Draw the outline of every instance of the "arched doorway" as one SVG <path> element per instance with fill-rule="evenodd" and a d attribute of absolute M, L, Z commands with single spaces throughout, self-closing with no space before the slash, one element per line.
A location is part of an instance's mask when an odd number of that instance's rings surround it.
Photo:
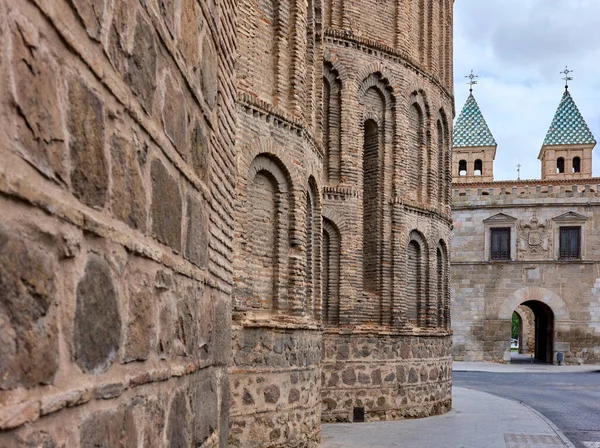
<path fill-rule="evenodd" d="M 535 360 L 548 363 L 553 363 L 554 343 L 554 313 L 548 305 L 542 302 L 535 300 L 527 300 L 519 305 L 514 312 L 518 320 L 519 348 L 518 353 L 526 357 L 511 355 L 511 362 L 519 362 L 530 358 L 526 355 L 532 355 Z"/>
<path fill-rule="evenodd" d="M 504 329 L 502 343 L 504 348 L 503 361 L 511 361 L 510 340 L 510 331 L 513 312 L 519 308 L 530 310 L 538 316 L 538 322 L 537 329 L 534 323 L 534 334 L 537 330 L 538 342 L 533 344 L 532 353 L 536 359 L 547 360 L 544 362 L 556 362 L 556 352 L 555 347 L 564 347 L 565 343 L 561 336 L 560 330 L 570 323 L 569 311 L 565 303 L 558 294 L 551 290 L 534 286 L 518 289 L 508 296 L 501 304 L 495 317 L 502 323 Z M 546 331 L 545 337 L 541 331 Z"/>

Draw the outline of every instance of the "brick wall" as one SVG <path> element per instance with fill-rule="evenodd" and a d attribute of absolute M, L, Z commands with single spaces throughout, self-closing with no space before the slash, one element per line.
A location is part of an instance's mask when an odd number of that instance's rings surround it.
<path fill-rule="evenodd" d="M 233 3 L 187 0 L 181 2 L 35 1 L 0 1 L 0 77 L 3 88 L 0 93 L 0 319 L 3 339 L 0 354 L 0 446 L 181 446 L 196 445 L 227 446 L 229 391 L 226 369 L 230 356 L 230 306 L 233 211 L 235 85 L 232 56 L 235 52 Z"/>
<path fill-rule="evenodd" d="M 230 367 L 231 405 L 230 446 L 259 447 L 317 447 L 320 440 L 320 375 L 322 335 L 319 325 L 321 316 L 322 200 L 323 158 L 321 139 L 321 88 L 322 58 L 320 6 L 311 2 L 298 2 L 261 0 L 258 4 L 241 2 L 238 25 L 239 57 L 237 77 L 240 94 L 237 113 L 237 175 L 235 211 L 233 325 L 233 361 Z"/>
<path fill-rule="evenodd" d="M 364 408 L 369 419 L 388 419 L 441 413 L 450 408 L 449 342 L 448 246 L 450 242 L 449 196 L 450 124 L 454 112 L 451 88 L 451 60 L 446 59 L 451 47 L 447 32 L 453 21 L 447 3 L 416 0 L 395 5 L 382 2 L 324 2 L 325 85 L 324 108 L 325 129 L 323 142 L 327 175 L 324 189 L 323 214 L 333 235 L 339 234 L 339 248 L 328 240 L 331 270 L 331 254 L 339 254 L 339 283 L 333 299 L 328 295 L 322 383 L 323 418 L 329 421 L 353 420 L 353 408 Z M 388 375 L 395 368 L 408 372 L 416 365 L 425 366 L 424 379 L 418 386 L 405 377 Z M 334 347 L 349 347 L 364 343 L 369 354 L 342 358 L 328 352 Z M 427 359 L 415 354 L 414 363 L 391 348 L 404 344 L 427 347 L 421 352 Z M 447 375 L 429 374 L 429 370 L 445 369 Z M 386 370 L 387 381 L 378 379 L 381 370 Z M 427 394 L 437 397 L 429 403 L 423 399 Z M 403 393 L 412 396 L 410 400 L 402 399 Z"/>

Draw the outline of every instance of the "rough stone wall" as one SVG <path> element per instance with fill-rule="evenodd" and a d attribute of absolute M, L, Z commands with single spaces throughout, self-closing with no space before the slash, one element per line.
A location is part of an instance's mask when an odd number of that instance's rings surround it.
<path fill-rule="evenodd" d="M 322 341 L 322 331 L 320 327 L 321 300 L 322 188 L 323 164 L 320 125 L 322 55 L 320 3 L 262 0 L 258 2 L 240 2 L 237 27 L 239 39 L 237 133 L 237 176 L 235 214 L 233 325 L 233 361 L 230 367 L 231 397 L 230 446 L 259 447 L 317 447 L 320 441 L 320 404 L 319 387 Z"/>
<path fill-rule="evenodd" d="M 453 354 L 455 360 L 475 361 L 480 360 L 509 361 L 510 316 L 517 307 L 527 300 L 536 300 L 548 304 L 554 315 L 554 361 L 558 352 L 564 352 L 566 363 L 597 363 L 600 359 L 600 293 L 598 275 L 598 265 L 600 261 L 600 209 L 598 205 L 598 179 L 588 179 L 587 184 L 574 185 L 567 182 L 543 181 L 514 183 L 502 182 L 455 188 L 453 196 L 452 285 L 452 302 Z M 515 241 L 512 261 L 486 261 L 486 236 L 484 220 L 501 213 L 515 219 L 513 224 Z M 582 226 L 582 260 L 558 261 L 558 228 L 564 224 Z M 530 238 L 532 226 L 540 230 L 534 237 Z"/>
<path fill-rule="evenodd" d="M 427 337 L 395 334 L 391 332 L 338 334 L 328 330 L 324 339 L 323 368 L 322 376 L 323 422 L 340 422 L 353 421 L 354 408 L 363 408 L 367 414 L 366 421 L 394 420 L 404 418 L 417 418 L 440 414 L 451 410 L 451 349 L 446 336 L 435 336 Z"/>
<path fill-rule="evenodd" d="M 93 447 L 227 446 L 229 395 L 227 365 L 231 356 L 230 315 L 233 212 L 235 82 L 232 56 L 235 52 L 233 3 L 189 0 L 178 2 L 144 1 L 4 1 L 0 1 L 0 128 L 2 132 L 0 152 L 0 445 L 5 447 L 46 446 Z"/>
<path fill-rule="evenodd" d="M 325 289 L 323 308 L 326 323 L 322 384 L 324 420 L 352 420 L 354 407 L 364 407 L 368 415 L 378 419 L 431 415 L 448 410 L 450 396 L 447 352 L 450 348 L 448 275 L 450 234 L 449 199 L 451 122 L 454 114 L 451 84 L 451 38 L 452 14 L 450 2 L 417 1 L 397 3 L 352 1 L 324 3 L 324 158 L 327 169 L 323 191 L 323 214 L 334 238 L 328 240 L 328 255 L 324 278 L 339 278 L 339 287 Z M 416 386 L 404 377 L 379 381 L 378 372 L 383 364 L 410 372 L 412 367 L 428 377 Z M 392 349 L 384 356 L 378 353 L 388 343 L 397 348 L 408 342 L 434 350 L 438 355 L 432 355 L 425 350 L 407 361 Z M 363 360 L 359 354 L 342 360 L 326 350 L 336 346 L 350 347 L 363 341 L 368 353 Z M 357 375 L 360 369 L 361 379 L 353 381 L 351 371 Z"/>

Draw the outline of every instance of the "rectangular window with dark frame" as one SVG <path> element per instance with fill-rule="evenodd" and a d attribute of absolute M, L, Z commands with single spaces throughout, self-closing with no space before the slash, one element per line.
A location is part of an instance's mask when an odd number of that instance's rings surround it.
<path fill-rule="evenodd" d="M 510 247 L 511 247 L 510 240 L 511 228 L 491 228 L 491 260 L 511 260 Z"/>
<path fill-rule="evenodd" d="M 581 226 L 569 226 L 567 227 L 560 227 L 559 248 L 559 259 L 566 260 L 581 259 Z"/>

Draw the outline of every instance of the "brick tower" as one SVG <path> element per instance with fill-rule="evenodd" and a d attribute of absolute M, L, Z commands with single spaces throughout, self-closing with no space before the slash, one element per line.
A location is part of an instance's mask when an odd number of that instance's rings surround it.
<path fill-rule="evenodd" d="M 371 0 L 327 1 L 323 5 L 324 50 L 323 125 L 324 166 L 323 181 L 323 246 L 322 305 L 324 332 L 322 389 L 324 421 L 382 420 L 438 414 L 450 409 L 451 379 L 448 274 L 448 250 L 450 235 L 449 197 L 451 124 L 453 115 L 452 72 L 452 1 L 415 0 L 402 2 Z"/>
<path fill-rule="evenodd" d="M 493 181 L 493 164 L 496 154 L 497 144 L 488 126 L 471 89 L 470 94 L 454 126 L 452 156 L 452 183 L 468 183 Z"/>
<path fill-rule="evenodd" d="M 319 392 L 322 333 L 320 326 L 322 203 L 322 168 L 323 160 L 320 127 L 320 111 L 322 60 L 320 5 L 310 0 L 306 2 L 263 0 L 258 1 L 242 0 L 238 4 L 238 46 L 237 75 L 238 84 L 237 137 L 237 174 L 233 271 L 233 356 L 230 368 L 231 402 L 229 446 L 260 447 L 315 446 L 319 443 L 321 406 Z"/>

